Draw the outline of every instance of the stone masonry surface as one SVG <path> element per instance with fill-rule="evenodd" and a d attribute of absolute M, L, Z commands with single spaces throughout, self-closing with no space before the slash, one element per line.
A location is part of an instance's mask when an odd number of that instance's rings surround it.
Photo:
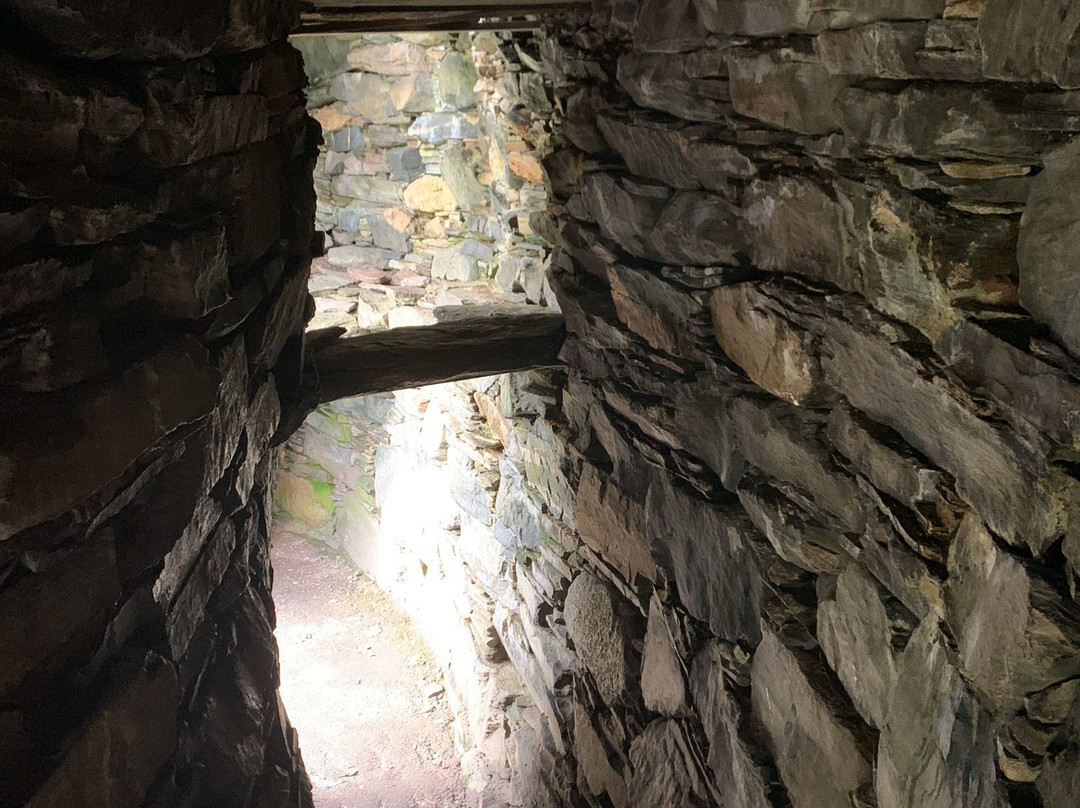
<path fill-rule="evenodd" d="M 318 410 L 292 442 L 293 463 L 275 502 L 359 560 L 391 594 L 414 604 L 442 666 L 470 781 L 492 806 L 836 808 L 1074 808 L 1080 788 L 1080 337 L 1077 332 L 1078 6 L 1066 0 L 607 0 L 548 24 L 545 36 L 383 37 L 340 43 L 306 101 L 327 141 L 318 155 L 319 227 L 331 234 L 308 302 L 316 130 L 305 115 L 299 56 L 284 43 L 295 9 L 272 0 L 137 5 L 28 1 L 0 4 L 0 194 L 0 396 L 0 747 L 0 805 L 306 806 L 308 793 L 293 735 L 278 704 L 266 540 L 274 455 L 303 396 L 300 335 L 305 319 L 358 330 L 431 321 L 475 303 L 558 306 L 568 322 L 563 368 L 345 402 Z"/>
<path fill-rule="evenodd" d="M 581 543 L 543 619 L 566 628 L 579 658 L 560 718 L 575 780 L 564 798 L 589 804 L 919 808 L 1074 805 L 1080 789 L 1080 608 L 1080 486 L 1076 463 L 1080 402 L 1076 248 L 1077 6 L 1070 2 L 618 1 L 554 28 L 545 48 L 564 119 L 546 164 L 559 236 L 550 279 L 572 335 L 563 351 L 569 377 L 547 419 L 557 437 L 556 487 L 526 477 L 545 509 Z"/>
<path fill-rule="evenodd" d="M 539 67 L 540 43 L 534 35 L 485 32 L 462 36 L 435 34 L 297 37 L 310 81 L 309 108 L 323 128 L 324 143 L 314 177 L 319 195 L 317 226 L 328 234 L 328 258 L 315 260 L 310 284 L 318 312 L 311 326 L 344 328 L 350 334 L 439 322 L 492 310 L 525 316 L 555 302 L 545 278 L 548 245 L 540 236 L 548 203 L 540 160 L 550 138 L 551 90 Z M 544 739 L 558 733 L 555 715 L 544 705 L 547 685 L 532 680 L 544 668 L 533 660 L 522 628 L 510 532 L 496 502 L 497 491 L 511 511 L 529 507 L 499 465 L 512 455 L 502 450 L 512 428 L 526 429 L 543 401 L 553 403 L 558 379 L 536 374 L 486 379 L 333 402 L 315 411 L 286 445 L 275 505 L 280 525 L 344 552 L 407 612 L 435 654 L 454 716 L 454 736 L 468 787 L 486 806 L 521 805 L 549 790 L 536 780 L 549 766 Z M 509 657 L 502 636 L 515 631 L 517 659 Z M 560 639 L 549 646 L 568 660 L 572 655 Z M 489 425 L 505 409 L 501 438 Z"/>
<path fill-rule="evenodd" d="M 0 805 L 110 807 L 199 806 L 301 807 L 311 803 L 293 732 L 277 697 L 277 656 L 267 539 L 280 417 L 300 396 L 303 322 L 310 316 L 306 292 L 315 198 L 310 185 L 319 129 L 305 114 L 301 58 L 285 39 L 298 18 L 293 3 L 274 0 L 121 4 L 80 0 L 0 2 L 0 517 Z"/>
<path fill-rule="evenodd" d="M 339 475 L 327 475 L 328 519 L 341 543 L 390 540 L 406 549 L 384 556 L 365 543 L 355 557 L 395 562 L 381 573 L 389 589 L 410 577 L 475 637 L 458 659 L 509 660 L 524 689 L 488 738 L 509 739 L 514 752 L 489 755 L 510 785 L 496 796 L 512 805 L 954 808 L 1072 807 L 1080 788 L 1080 614 L 1076 602 L 1080 522 L 1076 458 L 1080 404 L 1075 283 L 1076 74 L 1070 60 L 1078 22 L 1069 2 L 674 2 L 618 0 L 550 25 L 542 48 L 553 95 L 554 136 L 543 162 L 551 211 L 549 284 L 570 330 L 562 372 L 513 376 L 400 396 L 363 415 L 376 433 L 362 507 L 336 501 Z M 332 434 L 353 447 L 337 415 L 322 411 L 304 434 L 308 453 Z M 367 522 L 356 532 L 347 522 L 359 511 Z"/>

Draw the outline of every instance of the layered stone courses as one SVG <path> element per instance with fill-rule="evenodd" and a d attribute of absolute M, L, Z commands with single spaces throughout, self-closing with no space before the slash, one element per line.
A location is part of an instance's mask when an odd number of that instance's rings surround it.
<path fill-rule="evenodd" d="M 537 496 L 528 493 L 523 446 L 546 453 L 544 433 L 530 435 L 530 424 L 555 401 L 558 373 L 515 374 L 385 393 L 380 391 L 433 379 L 468 378 L 478 371 L 556 363 L 563 330 L 545 276 L 547 245 L 532 228 L 541 222 L 548 200 L 539 158 L 550 136 L 550 86 L 536 61 L 541 47 L 535 35 L 483 32 L 465 36 L 441 34 L 297 38 L 305 53 L 311 113 L 323 126 L 324 147 L 314 176 L 319 193 L 318 225 L 329 232 L 328 262 L 315 261 L 311 282 L 317 313 L 313 325 L 343 329 L 350 335 L 324 348 L 311 343 L 308 353 L 319 373 L 323 403 L 288 442 L 276 500 L 277 516 L 289 529 L 342 551 L 394 598 L 428 642 L 441 669 L 466 785 L 484 805 L 558 804 L 571 779 L 562 724 L 571 659 L 566 627 L 548 619 L 549 601 L 563 590 L 567 568 Z M 324 92 L 328 79 L 332 90 L 341 76 L 372 76 L 388 85 L 396 114 L 384 124 L 364 120 L 351 101 Z M 381 394 L 332 401 L 365 390 Z"/>
<path fill-rule="evenodd" d="M 558 304 L 569 330 L 561 371 L 510 375 L 320 408 L 291 443 L 295 463 L 279 488 L 278 507 L 348 551 L 392 592 L 426 591 L 443 599 L 425 630 L 437 635 L 470 783 L 493 805 L 1072 808 L 1080 779 L 1080 611 L 1076 409 L 1080 394 L 1071 269 L 1075 16 L 1069 3 L 939 0 L 608 3 L 551 25 L 542 50 L 562 121 L 543 165 L 554 221 L 515 215 L 542 228 L 553 249 L 547 281 L 506 246 L 497 194 L 537 185 L 529 149 L 482 148 L 483 114 L 469 114 L 464 40 L 329 42 L 309 102 L 327 135 L 317 178 L 334 249 L 306 299 L 313 147 L 302 109 L 300 64 L 280 40 L 290 9 L 241 1 L 186 13 L 187 37 L 165 7 L 135 21 L 90 9 L 68 28 L 31 2 L 8 14 L 81 68 L 77 81 L 23 48 L 6 53 L 2 232 L 3 448 L 0 559 L 0 638 L 20 649 L 0 660 L 0 725 L 5 805 L 306 805 L 296 742 L 278 702 L 266 544 L 273 446 L 285 437 L 301 396 L 299 334 L 308 313 L 355 328 L 416 323 L 376 296 L 431 285 L 406 308 L 462 307 L 433 289 L 464 274 L 494 275 L 493 293 Z M 515 73 L 511 121 L 548 85 Z M 421 241 L 456 250 L 436 263 L 404 259 Z M 118 87 L 112 59 L 142 64 Z"/>
<path fill-rule="evenodd" d="M 1070 805 L 1064 789 L 1078 778 L 1075 683 L 1080 659 L 1078 480 L 1071 460 L 1076 434 L 1071 402 L 1080 388 L 1074 337 L 1071 177 L 1075 154 L 1069 55 L 1077 45 L 1069 9 L 1001 2 L 671 3 L 612 3 L 552 29 L 548 53 L 565 116 L 547 168 L 559 232 L 550 278 L 569 328 L 556 457 L 568 492 L 553 508 L 577 538 L 563 615 L 577 654 L 572 717 L 577 790 L 564 798 L 592 805 L 927 806 Z M 612 633 L 643 650 L 630 684 L 613 693 L 612 653 L 578 640 L 579 589 L 595 577 L 624 599 L 596 612 L 623 616 Z"/>
<path fill-rule="evenodd" d="M 326 233 L 327 261 L 315 261 L 312 288 L 318 310 L 312 327 L 337 326 L 352 334 L 392 327 L 435 323 L 435 307 L 458 304 L 554 304 L 554 294 L 545 286 L 546 252 L 532 225 L 546 211 L 547 197 L 538 154 L 548 147 L 551 104 L 544 76 L 524 66 L 514 47 L 540 56 L 538 44 L 525 34 L 518 37 L 482 32 L 471 35 L 433 33 L 298 37 L 293 40 L 304 55 L 309 80 L 308 107 L 323 129 L 323 147 L 313 176 L 318 194 L 316 227 Z"/>
<path fill-rule="evenodd" d="M 0 410 L 0 644 L 0 804 L 14 806 L 309 806 L 311 798 L 293 733 L 279 705 L 268 556 L 268 508 L 275 474 L 272 450 L 283 410 L 299 399 L 314 199 L 310 183 L 317 133 L 305 114 L 301 57 L 283 39 L 298 19 L 292 3 L 238 0 L 189 5 L 78 2 L 6 4 L 2 13 L 0 247 Z"/>

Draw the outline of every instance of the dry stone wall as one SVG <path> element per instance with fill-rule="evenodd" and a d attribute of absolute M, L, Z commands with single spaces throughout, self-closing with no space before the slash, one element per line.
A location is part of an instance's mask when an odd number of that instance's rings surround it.
<path fill-rule="evenodd" d="M 300 36 L 291 40 L 303 52 L 309 81 L 308 107 L 323 129 L 324 141 L 314 175 L 318 198 L 316 227 L 326 233 L 327 255 L 315 261 L 311 285 L 318 311 L 312 327 L 342 326 L 351 333 L 436 322 L 436 306 L 544 303 L 554 298 L 545 284 L 546 255 L 543 242 L 530 226 L 530 218 L 547 209 L 547 202 L 539 156 L 547 147 L 551 106 L 544 76 L 539 71 L 539 46 L 533 37 L 482 33 L 368 34 L 360 37 Z"/>
<path fill-rule="evenodd" d="M 543 257 L 531 229 L 556 245 L 549 282 L 570 330 L 563 373 L 520 374 L 320 411 L 298 446 L 321 466 L 299 476 L 336 530 L 352 512 L 405 549 L 376 571 L 391 591 L 430 592 L 428 632 L 439 633 L 473 785 L 506 805 L 1071 808 L 1080 789 L 1077 422 L 1080 403 L 1075 297 L 1076 13 L 1066 0 L 676 2 L 617 0 L 553 27 L 545 49 L 560 134 L 543 166 L 554 219 L 539 216 L 536 166 L 482 134 L 487 113 L 518 121 L 537 82 L 497 66 L 514 41 L 451 40 L 365 39 L 363 60 L 329 76 L 311 102 L 329 136 L 319 157 L 320 223 L 330 228 L 329 278 L 317 307 L 307 297 L 316 131 L 305 116 L 300 61 L 283 40 L 296 15 L 288 3 L 112 4 L 27 1 L 0 6 L 0 233 L 0 455 L 0 695 L 1 805 L 308 805 L 295 739 L 278 701 L 267 541 L 274 452 L 303 396 L 301 332 L 309 315 L 358 329 L 392 323 L 376 296 L 398 288 L 419 321 L 454 299 L 424 299 L 434 274 L 489 274 L 493 299 L 554 302 L 543 279 L 502 256 Z M 438 73 L 479 50 L 494 59 L 482 92 Z M 419 61 L 390 73 L 378 55 L 395 48 Z M 331 534 L 362 557 L 365 533 Z M 367 418 L 379 442 L 354 448 Z M 424 488 L 393 484 L 418 472 Z"/>
<path fill-rule="evenodd" d="M 564 635 L 548 637 L 545 660 L 534 658 L 528 633 L 535 627 L 519 617 L 525 592 L 535 604 L 549 590 L 562 554 L 542 541 L 537 506 L 525 496 L 519 447 L 531 439 L 531 422 L 555 400 L 558 379 L 537 373 L 507 375 L 336 402 L 313 413 L 290 443 L 277 491 L 278 525 L 341 550 L 400 605 L 428 643 L 443 673 L 447 696 L 455 718 L 453 731 L 467 785 L 487 806 L 558 804 L 568 785 L 544 783 L 554 763 L 552 740 L 561 735 L 548 691 L 573 663 Z M 526 521 L 532 530 L 523 546 L 511 526 Z M 516 569 L 532 556 L 545 568 L 534 574 Z"/>
<path fill-rule="evenodd" d="M 882 808 L 1071 807 L 1080 791 L 1080 611 L 1076 602 L 1080 525 L 1076 455 L 1080 389 L 1077 360 L 1074 247 L 1077 20 L 1068 2 L 644 2 L 604 3 L 552 33 L 547 51 L 564 113 L 558 146 L 545 161 L 560 231 L 551 280 L 568 324 L 568 379 L 557 408 L 546 415 L 560 447 L 555 488 L 525 474 L 542 504 L 581 543 L 544 619 L 565 627 L 579 660 L 561 717 L 576 774 L 574 797 L 592 805 L 878 806 Z"/>
<path fill-rule="evenodd" d="M 492 803 L 518 805 L 956 808 L 1071 807 L 1080 788 L 1077 427 L 1080 398 L 1073 296 L 1075 80 L 1069 58 L 1077 30 L 1068 3 L 955 2 L 676 2 L 618 0 L 551 27 L 544 54 L 555 89 L 556 138 L 544 164 L 552 217 L 531 219 L 555 247 L 549 279 L 570 331 L 562 373 L 511 376 L 402 397 L 348 424 L 326 410 L 310 422 L 301 453 L 338 452 L 339 467 L 323 481 L 324 524 L 363 524 L 336 537 L 362 559 L 374 534 L 403 549 L 384 569 L 369 555 L 385 587 L 432 592 L 442 636 L 463 639 L 444 659 L 449 680 L 469 669 L 474 682 L 501 682 L 471 703 L 474 784 L 492 786 Z M 372 473 L 351 486 L 363 518 L 353 520 L 339 485 L 360 464 Z M 349 443 L 367 428 L 381 435 L 365 449 Z"/>
<path fill-rule="evenodd" d="M 305 114 L 301 57 L 284 39 L 297 20 L 293 4 L 274 0 L 120 4 L 78 0 L 44 1 L 0 3 L 0 549 L 0 806 L 305 806 L 311 799 L 293 733 L 277 697 L 277 665 L 268 545 L 274 445 L 288 435 L 281 418 L 301 399 L 302 332 L 308 312 L 307 278 L 315 201 L 310 182 L 319 130 Z"/>

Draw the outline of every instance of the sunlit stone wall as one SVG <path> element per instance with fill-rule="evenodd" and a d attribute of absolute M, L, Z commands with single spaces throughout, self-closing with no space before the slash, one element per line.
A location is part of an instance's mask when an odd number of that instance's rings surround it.
<path fill-rule="evenodd" d="M 354 334 L 478 313 L 480 306 L 521 312 L 554 303 L 545 275 L 548 245 L 541 235 L 546 225 L 547 197 L 539 158 L 550 142 L 551 86 L 539 69 L 540 45 L 533 35 L 485 32 L 469 35 L 423 34 L 296 38 L 310 79 L 308 107 L 325 131 L 315 178 L 319 196 L 317 226 L 326 233 L 327 255 L 314 261 L 311 284 L 317 311 L 311 327 L 341 327 Z M 287 444 L 276 497 L 278 529 L 297 532 L 341 550 L 395 599 L 422 632 L 443 672 L 467 785 L 489 805 L 529 804 L 541 793 L 559 794 L 536 780 L 549 766 L 542 737 L 559 735 L 554 713 L 541 708 L 547 684 L 531 679 L 541 671 L 534 663 L 524 677 L 509 656 L 502 635 L 513 631 L 513 651 L 529 647 L 520 627 L 509 625 L 518 600 L 500 559 L 510 547 L 501 511 L 517 508 L 504 452 L 514 428 L 492 429 L 491 415 L 523 416 L 522 428 L 555 398 L 558 380 L 535 374 L 485 379 L 341 401 L 320 407 Z"/>

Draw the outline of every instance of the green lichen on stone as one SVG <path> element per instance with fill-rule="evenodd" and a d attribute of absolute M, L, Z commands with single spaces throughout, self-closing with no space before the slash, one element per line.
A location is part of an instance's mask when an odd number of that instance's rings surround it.
<path fill-rule="evenodd" d="M 278 517 L 287 519 L 307 528 L 322 528 L 333 519 L 335 508 L 332 496 L 333 489 L 331 484 L 296 474 L 294 469 L 292 473 L 284 473 L 280 475 L 274 499 L 274 510 Z"/>
<path fill-rule="evenodd" d="M 320 481 L 310 481 L 314 497 L 317 502 L 332 513 L 335 507 L 333 499 L 333 485 Z"/>

